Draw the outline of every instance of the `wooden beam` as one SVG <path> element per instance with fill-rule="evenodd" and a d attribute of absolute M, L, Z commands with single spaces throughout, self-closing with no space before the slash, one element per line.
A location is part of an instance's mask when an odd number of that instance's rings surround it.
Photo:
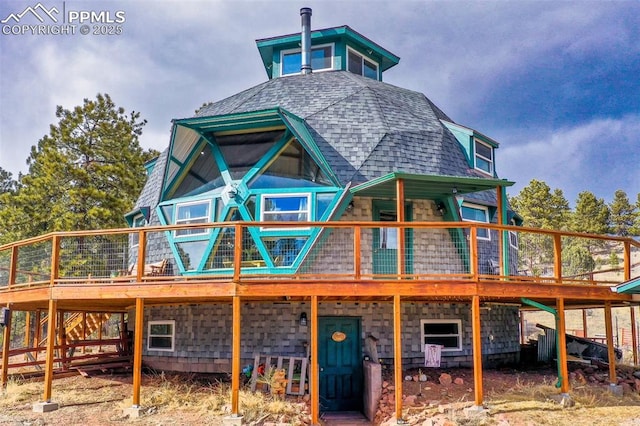
<path fill-rule="evenodd" d="M 241 298 L 235 295 L 232 299 L 232 374 L 231 397 L 231 416 L 239 416 L 239 399 L 240 381 L 241 347 Z"/>
<path fill-rule="evenodd" d="M 469 264 L 470 268 L 470 273 L 472 276 L 474 281 L 478 281 L 479 268 L 477 252 L 478 253 L 477 227 L 470 227 L 469 246 L 469 254 L 470 260 Z"/>
<path fill-rule="evenodd" d="M 613 334 L 612 315 L 611 310 L 612 306 L 610 301 L 606 301 L 604 309 L 605 325 L 606 338 L 608 351 L 609 377 L 611 385 L 617 385 L 616 363 L 614 347 Z"/>
<path fill-rule="evenodd" d="M 141 375 L 142 373 L 142 358 L 143 346 L 144 324 L 144 299 L 138 298 L 136 300 L 135 319 L 134 342 L 133 379 L 133 389 L 132 404 L 135 408 L 140 407 Z"/>
<path fill-rule="evenodd" d="M 25 323 L 24 342 L 24 346 L 25 348 L 30 347 L 32 339 L 31 324 L 32 320 L 31 315 L 31 311 L 27 311 L 26 313 L 25 311 Z"/>
<path fill-rule="evenodd" d="M 7 308 L 10 309 L 8 317 L 8 323 L 4 325 L 3 330 L 2 358 L 0 367 L 2 370 L 0 381 L 2 389 L 6 389 L 8 381 L 9 357 L 10 346 L 11 336 L 11 326 L 13 313 L 11 310 L 11 306 L 7 304 Z"/>
<path fill-rule="evenodd" d="M 472 297 L 472 330 L 473 362 L 474 384 L 474 402 L 476 407 L 483 407 L 483 383 L 482 360 L 482 342 L 481 333 L 480 310 L 480 297 L 476 295 Z"/>
<path fill-rule="evenodd" d="M 361 254 L 361 227 L 357 225 L 354 228 L 354 277 L 357 281 L 361 279 L 361 261 L 362 263 Z"/>
<path fill-rule="evenodd" d="M 18 260 L 18 247 L 14 245 L 11 249 L 9 269 L 8 283 L 8 287 L 10 290 L 12 286 L 16 281 L 16 275 Z"/>
<path fill-rule="evenodd" d="M 311 351 L 310 355 L 311 359 L 310 395 L 311 401 L 311 425 L 319 425 L 320 408 L 319 385 L 319 371 L 318 348 L 318 296 L 311 296 L 310 330 L 311 335 L 310 336 Z"/>
<path fill-rule="evenodd" d="M 631 278 L 631 245 L 629 241 L 625 241 L 624 244 L 624 253 L 623 257 L 624 265 L 624 281 L 629 281 Z"/>
<path fill-rule="evenodd" d="M 144 270 L 146 247 L 146 231 L 140 227 L 138 238 L 138 249 L 137 258 L 136 277 L 136 281 L 141 282 L 144 275 Z"/>
<path fill-rule="evenodd" d="M 234 250 L 233 273 L 233 281 L 237 283 L 240 279 L 241 266 L 243 249 L 242 248 L 243 241 L 242 240 L 242 227 L 239 223 L 234 226 Z"/>
<path fill-rule="evenodd" d="M 393 322 L 394 330 L 394 369 L 395 391 L 395 402 L 396 418 L 399 422 L 403 420 L 402 413 L 403 386 L 402 357 L 402 344 L 401 333 L 402 329 L 401 324 L 401 299 L 399 295 L 395 295 L 393 301 L 393 310 L 394 318 Z"/>
<path fill-rule="evenodd" d="M 638 348 L 637 333 L 635 313 L 635 306 L 630 306 L 630 316 L 631 328 L 632 342 L 633 362 L 634 366 L 638 366 Z"/>
<path fill-rule="evenodd" d="M 582 313 L 583 333 L 583 337 L 586 338 L 588 337 L 588 322 L 587 318 L 586 309 L 581 309 Z"/>
<path fill-rule="evenodd" d="M 51 402 L 54 356 L 54 352 L 56 337 L 57 300 L 51 299 L 49 301 L 47 329 L 47 345 L 46 350 L 45 373 L 44 382 L 43 401 L 48 403 Z M 60 325 L 61 328 L 64 325 Z"/>
<path fill-rule="evenodd" d="M 566 340 L 566 331 L 565 312 L 564 299 L 559 297 L 556 301 L 557 319 L 557 336 L 559 362 L 559 372 L 561 376 L 561 385 L 560 389 L 561 393 L 568 393 L 570 388 L 568 372 L 568 368 Z"/>

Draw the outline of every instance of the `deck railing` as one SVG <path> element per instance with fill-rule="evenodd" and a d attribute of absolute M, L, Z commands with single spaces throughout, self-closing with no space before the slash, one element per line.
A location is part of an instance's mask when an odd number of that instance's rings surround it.
<path fill-rule="evenodd" d="M 0 247 L 0 292 L 19 289 L 68 284 L 95 284 L 117 282 L 155 282 L 180 279 L 193 280 L 291 279 L 344 280 L 400 279 L 437 280 L 470 280 L 487 279 L 531 281 L 593 285 L 613 285 L 640 276 L 640 242 L 630 238 L 615 237 L 466 222 L 308 222 L 228 222 L 217 223 L 53 233 L 5 245 Z M 169 235 L 179 240 L 174 250 L 180 257 L 186 270 L 180 273 L 167 240 Z M 210 243 L 208 235 L 219 235 L 215 243 Z M 288 247 L 278 247 L 283 240 Z M 256 246 L 256 238 L 264 243 Z M 193 237 L 201 233 L 201 240 Z"/>

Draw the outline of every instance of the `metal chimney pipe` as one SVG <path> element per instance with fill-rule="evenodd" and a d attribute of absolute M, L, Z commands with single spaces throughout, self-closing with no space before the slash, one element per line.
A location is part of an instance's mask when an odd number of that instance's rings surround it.
<path fill-rule="evenodd" d="M 301 74 L 309 74 L 312 72 L 311 61 L 311 21 L 312 9 L 306 7 L 300 9 L 301 21 L 302 28 L 301 33 Z"/>

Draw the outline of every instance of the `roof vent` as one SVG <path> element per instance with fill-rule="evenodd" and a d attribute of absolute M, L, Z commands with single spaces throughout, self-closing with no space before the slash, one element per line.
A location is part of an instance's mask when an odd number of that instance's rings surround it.
<path fill-rule="evenodd" d="M 300 9 L 302 31 L 301 29 L 301 74 L 309 74 L 312 72 L 311 61 L 311 28 L 310 30 L 312 10 L 313 9 L 305 7 Z"/>

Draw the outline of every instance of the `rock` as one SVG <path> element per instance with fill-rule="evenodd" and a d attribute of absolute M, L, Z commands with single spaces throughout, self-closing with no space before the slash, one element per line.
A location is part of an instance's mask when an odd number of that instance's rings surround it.
<path fill-rule="evenodd" d="M 456 379 L 455 377 L 454 383 L 457 385 L 462 385 L 464 384 L 464 380 L 462 378 L 458 377 Z"/>
<path fill-rule="evenodd" d="M 413 406 L 416 405 L 416 401 L 417 397 L 416 395 L 409 395 L 404 398 L 404 404 L 409 407 L 409 406 Z"/>
<path fill-rule="evenodd" d="M 451 385 L 452 381 L 452 376 L 446 373 L 442 373 L 439 378 L 440 385 L 441 384 L 446 386 Z"/>
<path fill-rule="evenodd" d="M 409 375 L 405 376 L 405 381 L 412 381 L 413 377 Z"/>
<path fill-rule="evenodd" d="M 635 370 L 632 374 L 632 376 L 633 376 L 638 379 L 640 379 L 640 370 L 636 371 Z"/>
<path fill-rule="evenodd" d="M 426 374 L 421 374 L 419 377 L 419 381 L 424 382 L 426 382 L 428 379 Z"/>
<path fill-rule="evenodd" d="M 637 393 L 640 393 L 640 379 L 636 379 L 638 378 L 634 379 L 635 383 L 635 389 Z"/>
<path fill-rule="evenodd" d="M 387 381 L 383 381 L 382 386 L 383 389 L 385 389 L 389 386 L 389 382 Z"/>

